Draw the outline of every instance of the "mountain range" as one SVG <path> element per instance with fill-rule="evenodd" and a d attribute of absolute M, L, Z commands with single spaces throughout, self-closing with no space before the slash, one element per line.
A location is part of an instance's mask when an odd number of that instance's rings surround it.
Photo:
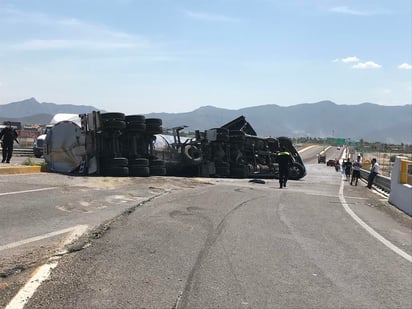
<path fill-rule="evenodd" d="M 356 105 L 338 105 L 328 100 L 315 103 L 304 103 L 286 107 L 273 104 L 250 107 L 234 110 L 224 109 L 211 106 L 204 106 L 190 112 L 182 113 L 155 113 L 145 114 L 146 118 L 162 118 L 164 128 L 186 125 L 190 131 L 207 129 L 219 127 L 236 118 L 243 115 L 256 131 L 259 136 L 314 137 L 336 137 L 375 142 L 412 144 L 412 104 L 401 106 L 386 106 L 370 103 L 364 103 Z M 23 101 L 0 105 L 0 121 L 8 120 L 13 121 L 19 121 L 23 124 L 47 124 L 55 113 L 88 113 L 100 109 L 92 106 L 48 103 L 39 103 L 34 97 Z"/>

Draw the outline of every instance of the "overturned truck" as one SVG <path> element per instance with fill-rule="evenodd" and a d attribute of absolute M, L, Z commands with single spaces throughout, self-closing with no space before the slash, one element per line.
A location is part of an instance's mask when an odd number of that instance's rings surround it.
<path fill-rule="evenodd" d="M 276 178 L 278 174 L 278 165 L 276 161 L 276 154 L 282 145 L 289 151 L 294 161 L 290 168 L 290 179 L 300 179 L 306 175 L 304 163 L 288 137 L 269 138 L 259 137 L 243 115 L 219 128 L 214 128 L 203 131 L 197 130 L 194 137 L 189 138 L 182 136 L 183 126 L 173 128 L 171 134 L 163 134 L 162 120 L 158 118 L 146 118 L 142 115 L 126 115 L 122 113 L 109 113 L 91 112 L 93 113 L 79 115 L 80 125 L 72 121 L 63 121 L 54 125 L 47 135 L 43 151 L 46 163 L 51 170 L 60 173 L 111 176 L 136 176 L 140 177 L 169 175 L 174 176 L 226 177 L 240 178 L 265 177 Z"/>

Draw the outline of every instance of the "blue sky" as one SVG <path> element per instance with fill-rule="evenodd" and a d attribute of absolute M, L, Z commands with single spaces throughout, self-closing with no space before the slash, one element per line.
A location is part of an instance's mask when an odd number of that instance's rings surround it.
<path fill-rule="evenodd" d="M 155 112 L 187 112 L 206 105 L 232 109 L 268 104 L 285 106 L 331 100 L 338 104 L 357 104 L 369 102 L 385 105 L 403 105 L 412 103 L 412 0 L 406 0 L 135 0 L 0 0 L 0 105 L 33 97 L 39 101 L 64 104 L 91 105 L 105 110 L 136 114 Z"/>

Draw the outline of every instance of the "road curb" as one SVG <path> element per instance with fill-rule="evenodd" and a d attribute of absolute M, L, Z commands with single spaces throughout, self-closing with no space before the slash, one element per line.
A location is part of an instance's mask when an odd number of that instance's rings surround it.
<path fill-rule="evenodd" d="M 11 174 L 18 174 L 33 173 L 37 173 L 44 172 L 45 171 L 44 167 L 40 166 L 11 166 L 9 167 L 0 167 L 0 175 Z"/>

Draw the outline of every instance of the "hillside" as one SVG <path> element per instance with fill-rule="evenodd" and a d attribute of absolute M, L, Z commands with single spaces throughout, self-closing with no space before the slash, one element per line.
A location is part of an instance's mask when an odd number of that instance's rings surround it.
<path fill-rule="evenodd" d="M 245 108 L 237 110 L 231 110 L 208 106 L 204 106 L 190 112 L 182 113 L 156 113 L 146 114 L 146 118 L 161 118 L 163 122 L 163 128 L 170 128 L 183 125 L 188 126 L 190 131 L 219 127 L 236 118 L 243 115 L 260 136 L 317 137 L 340 137 L 355 140 L 363 139 L 370 142 L 376 142 L 412 144 L 412 105 L 398 106 L 385 106 L 369 103 L 365 103 L 357 105 L 338 105 L 330 101 L 324 101 L 316 103 L 308 103 L 285 107 L 273 104 Z M 0 105 L 0 121 L 8 120 L 15 121 L 20 121 L 24 124 L 47 124 L 55 113 L 86 113 L 99 109 L 93 106 L 47 103 L 40 103 L 32 98 L 23 101 Z"/>
<path fill-rule="evenodd" d="M 3 121 L 2 118 L 7 118 L 7 120 L 16 119 L 22 119 L 21 122 L 27 122 L 38 123 L 38 120 L 44 120 L 46 117 L 47 119 L 45 123 L 48 123 L 52 117 L 54 115 L 58 113 L 86 113 L 90 112 L 94 110 L 100 110 L 95 107 L 91 106 L 68 104 L 44 103 L 39 103 L 35 98 L 31 98 L 26 100 L 0 105 L 0 120 Z M 35 116 L 38 118 L 33 118 Z"/>
<path fill-rule="evenodd" d="M 357 105 L 338 105 L 328 100 L 316 103 L 308 104 L 302 104 L 286 107 L 275 105 L 265 105 L 234 110 L 222 109 L 210 106 L 202 107 L 190 113 L 171 114 L 165 113 L 153 113 L 145 116 L 149 117 L 162 118 L 165 127 L 172 127 L 180 125 L 187 125 L 192 130 L 197 129 L 201 130 L 214 127 L 218 127 L 243 114 L 259 135 L 265 136 L 314 137 L 340 137 L 355 140 L 363 139 L 372 142 L 399 143 L 412 144 L 412 105 L 398 106 L 384 106 L 368 103 Z"/>

